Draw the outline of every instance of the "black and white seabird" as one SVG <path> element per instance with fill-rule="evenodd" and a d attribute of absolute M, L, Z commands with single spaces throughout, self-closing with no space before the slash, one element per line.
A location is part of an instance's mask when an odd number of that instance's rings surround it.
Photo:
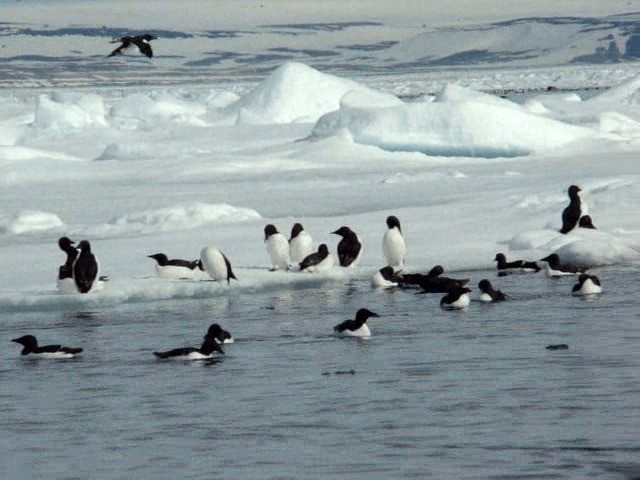
<path fill-rule="evenodd" d="M 559 254 L 553 253 L 540 260 L 547 262 L 547 272 L 548 276 L 553 277 L 571 275 L 578 275 L 587 271 L 589 267 L 569 264 L 561 264 Z"/>
<path fill-rule="evenodd" d="M 65 263 L 59 267 L 58 280 L 62 280 L 68 278 L 73 278 L 73 264 L 79 253 L 77 248 L 73 246 L 74 242 L 67 237 L 63 235 L 58 241 L 59 248 L 67 254 L 67 257 Z"/>
<path fill-rule="evenodd" d="M 26 335 L 11 341 L 22 345 L 24 345 L 20 355 L 28 355 L 32 354 L 35 356 L 43 358 L 71 358 L 83 351 L 83 348 L 72 348 L 59 345 L 53 345 L 39 346 L 36 337 L 32 335 Z"/>
<path fill-rule="evenodd" d="M 583 215 L 582 217 L 581 215 L 579 222 L 579 226 L 580 228 L 591 229 L 596 229 L 596 228 L 592 222 L 592 218 L 588 215 Z"/>
<path fill-rule="evenodd" d="M 559 233 L 566 234 L 575 228 L 583 212 L 581 201 L 579 194 L 581 190 L 577 185 L 571 185 L 568 190 L 568 195 L 570 199 L 570 204 L 562 211 L 562 227 Z"/>
<path fill-rule="evenodd" d="M 90 244 L 87 240 L 83 240 L 78 244 L 79 254 L 73 266 L 73 274 L 75 283 L 77 288 L 80 293 L 88 293 L 98 284 L 99 264 L 94 254 L 92 253 Z"/>
<path fill-rule="evenodd" d="M 342 238 L 338 244 L 337 248 L 337 252 L 340 266 L 345 267 L 355 266 L 360 258 L 362 251 L 362 244 L 357 234 L 347 226 L 343 226 L 332 233 L 341 236 Z"/>
<path fill-rule="evenodd" d="M 289 243 L 284 234 L 280 233 L 273 224 L 269 224 L 264 227 L 265 242 L 272 264 L 272 271 L 279 270 L 288 270 L 291 262 L 290 257 Z"/>
<path fill-rule="evenodd" d="M 532 261 L 516 260 L 509 262 L 506 260 L 506 256 L 502 253 L 497 253 L 494 259 L 497 263 L 498 275 L 501 276 L 507 275 L 512 273 L 531 272 L 537 272 L 541 270 L 537 263 Z"/>
<path fill-rule="evenodd" d="M 225 354 L 224 353 L 215 337 L 211 336 L 206 336 L 200 348 L 192 347 L 183 347 L 161 352 L 156 351 L 152 353 L 162 359 L 187 360 L 202 360 L 211 359 L 216 351 L 221 354 Z"/>
<path fill-rule="evenodd" d="M 214 281 L 221 281 L 226 280 L 230 285 L 230 280 L 233 279 L 237 280 L 230 263 L 227 257 L 215 247 L 211 246 L 207 246 L 202 249 L 200 255 L 200 260 L 196 262 L 199 269 L 206 272 Z"/>
<path fill-rule="evenodd" d="M 57 288 L 62 293 L 77 293 L 78 291 L 73 276 L 73 265 L 79 253 L 78 249 L 74 246 L 74 242 L 65 236 L 58 239 L 58 247 L 68 255 L 64 264 L 59 266 L 57 281 Z"/>
<path fill-rule="evenodd" d="M 304 228 L 301 223 L 295 223 L 292 228 L 291 235 L 289 240 L 290 258 L 291 264 L 298 264 L 304 260 L 309 255 L 313 253 L 313 241 L 312 237 Z"/>
<path fill-rule="evenodd" d="M 382 268 L 372 276 L 371 284 L 373 288 L 389 288 L 397 286 L 403 283 L 403 278 L 401 274 L 396 272 L 393 267 L 387 266 Z"/>
<path fill-rule="evenodd" d="M 453 290 L 463 287 L 469 282 L 469 278 L 461 279 L 457 279 L 441 276 L 445 269 L 440 265 L 436 265 L 425 275 L 423 274 L 417 274 L 403 275 L 404 281 L 410 283 L 418 285 L 423 291 L 422 293 L 448 293 Z"/>
<path fill-rule="evenodd" d="M 337 325 L 332 329 L 338 334 L 348 336 L 353 336 L 362 338 L 371 336 L 371 332 L 366 322 L 370 317 L 379 317 L 379 315 L 365 308 L 361 308 L 356 313 L 355 319 L 351 320 L 347 320 Z"/>
<path fill-rule="evenodd" d="M 490 302 L 498 302 L 506 300 L 506 296 L 503 292 L 499 290 L 495 290 L 489 280 L 483 279 L 478 283 L 478 287 L 482 292 L 479 297 L 480 301 L 489 303 Z"/>
<path fill-rule="evenodd" d="M 463 309 L 469 306 L 470 300 L 468 293 L 472 291 L 468 287 L 457 286 L 450 289 L 448 293 L 443 297 L 440 302 L 440 306 L 445 309 Z"/>
<path fill-rule="evenodd" d="M 328 249 L 327 245 L 323 243 L 324 244 L 319 245 L 317 252 L 311 254 L 304 258 L 303 261 L 298 264 L 301 271 L 313 272 L 317 272 L 329 269 L 334 266 L 334 261 Z"/>
<path fill-rule="evenodd" d="M 180 259 L 168 259 L 167 255 L 163 253 L 157 253 L 152 255 L 148 255 L 148 257 L 156 260 L 155 270 L 158 277 L 165 279 L 189 279 L 193 278 L 198 263 L 197 259 L 193 261 Z"/>
<path fill-rule="evenodd" d="M 230 333 L 222 328 L 219 324 L 215 323 L 209 327 L 207 332 L 204 337 L 206 339 L 207 337 L 214 338 L 219 344 L 228 343 L 234 343 L 234 339 Z"/>
<path fill-rule="evenodd" d="M 402 233 L 399 219 L 395 216 L 391 215 L 386 218 L 387 229 L 383 237 L 383 255 L 388 266 L 396 267 L 400 267 L 404 265 L 407 250 L 404 238 Z"/>
<path fill-rule="evenodd" d="M 599 278 L 593 275 L 583 273 L 578 276 L 578 283 L 575 284 L 572 289 L 572 294 L 577 296 L 586 295 L 593 295 L 598 294 L 602 292 L 601 284 Z"/>
<path fill-rule="evenodd" d="M 121 45 L 111 52 L 107 57 L 122 55 L 125 51 L 130 49 L 134 46 L 138 48 L 139 52 L 149 58 L 153 57 L 153 52 L 149 42 L 158 38 L 149 34 L 144 34 L 137 36 L 125 36 L 117 40 L 110 41 L 113 43 L 121 43 Z"/>

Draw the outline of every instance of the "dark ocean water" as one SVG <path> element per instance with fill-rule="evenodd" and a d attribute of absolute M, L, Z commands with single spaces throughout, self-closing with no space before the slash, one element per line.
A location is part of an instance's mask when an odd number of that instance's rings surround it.
<path fill-rule="evenodd" d="M 123 305 L 82 312 L 60 311 L 3 314 L 0 330 L 0 479 L 70 478 L 234 478 L 243 479 L 476 478 L 631 479 L 640 477 L 640 304 L 637 297 L 638 266 L 599 268 L 605 292 L 589 302 L 569 295 L 574 278 L 549 279 L 542 274 L 496 277 L 494 272 L 461 272 L 454 275 L 471 277 L 473 288 L 482 277 L 512 296 L 507 303 L 486 305 L 474 301 L 465 312 L 442 311 L 438 295 L 420 295 L 407 291 L 373 291 L 364 277 L 345 284 L 330 281 L 319 286 L 290 286 L 212 299 L 171 300 Z M 226 354 L 214 362 L 168 362 L 157 360 L 151 351 L 198 344 L 210 323 L 218 322 L 231 331 L 237 342 L 224 347 Z M 74 360 L 34 360 L 19 357 L 19 346 L 9 340 L 31 332 L 43 342 L 85 347 L 84 355 Z M 368 340 L 335 338 L 331 327 L 365 305 L 382 316 L 369 321 L 373 336 Z M 569 350 L 547 351 L 547 344 L 568 343 Z"/>

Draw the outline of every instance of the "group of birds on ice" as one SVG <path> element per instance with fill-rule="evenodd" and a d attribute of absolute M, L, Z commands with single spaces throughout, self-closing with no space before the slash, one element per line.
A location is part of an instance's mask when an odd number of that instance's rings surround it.
<path fill-rule="evenodd" d="M 386 266 L 377 271 L 371 281 L 373 288 L 388 288 L 393 287 L 420 289 L 419 293 L 442 293 L 440 304 L 443 309 L 464 309 L 470 305 L 468 278 L 460 279 L 445 277 L 443 266 L 435 265 L 427 274 L 403 272 L 407 249 L 399 219 L 391 214 L 386 220 L 387 229 L 383 235 L 382 248 Z M 325 242 L 313 252 L 313 239 L 300 223 L 294 223 L 289 240 L 272 223 L 264 226 L 264 241 L 272 265 L 271 270 L 317 272 L 334 268 L 334 260 Z M 67 236 L 59 238 L 58 245 L 67 255 L 65 263 L 58 268 L 58 289 L 64 293 L 87 293 L 101 288 L 108 279 L 99 275 L 99 264 L 87 240 L 80 241 L 77 246 Z M 147 255 L 156 262 L 155 266 L 157 277 L 165 279 L 192 279 L 196 269 L 206 272 L 215 282 L 237 280 L 229 260 L 221 251 L 211 245 L 202 249 L 198 260 L 169 259 L 165 253 Z M 191 360 L 212 358 L 216 354 L 223 354 L 220 344 L 233 342 L 233 337 L 216 323 L 209 328 L 200 347 L 184 347 L 154 353 L 158 358 Z M 572 290 L 573 295 L 594 295 L 602 292 L 599 278 L 586 272 L 589 267 L 562 263 L 558 254 L 553 253 L 539 260 L 546 262 L 547 276 L 554 277 L 570 275 L 579 276 Z M 342 237 L 337 246 L 337 256 L 340 267 L 350 268 L 356 265 L 362 254 L 363 245 L 357 233 L 347 226 L 343 226 L 331 233 Z M 579 196 L 580 189 L 573 184 L 568 191 L 571 202 L 562 213 L 563 224 L 560 232 L 565 234 L 576 228 L 595 228 Z M 39 346 L 34 335 L 26 335 L 12 341 L 23 345 L 22 355 L 69 358 L 82 352 L 82 348 L 70 348 L 59 345 Z M 335 326 L 334 333 L 345 336 L 370 337 L 371 332 L 367 324 L 367 319 L 380 316 L 367 308 L 360 308 L 354 317 Z M 535 261 L 516 260 L 509 262 L 503 252 L 495 255 L 498 277 L 515 273 L 538 272 L 542 270 Z M 477 284 L 480 292 L 478 300 L 482 302 L 501 302 L 508 298 L 501 290 L 495 290 L 488 279 L 483 279 Z"/>

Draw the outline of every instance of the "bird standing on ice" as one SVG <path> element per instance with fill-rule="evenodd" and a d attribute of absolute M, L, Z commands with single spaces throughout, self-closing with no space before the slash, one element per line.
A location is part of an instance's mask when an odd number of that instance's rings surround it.
<path fill-rule="evenodd" d="M 399 267 L 404 265 L 406 254 L 406 245 L 402 233 L 399 219 L 395 216 L 387 216 L 386 223 L 388 228 L 383 237 L 383 253 L 388 266 L 395 267 Z"/>
<path fill-rule="evenodd" d="M 264 229 L 265 238 L 264 240 L 267 246 L 267 250 L 269 254 L 272 264 L 272 271 L 279 270 L 289 270 L 290 260 L 289 243 L 285 236 L 277 230 L 277 228 L 272 224 L 267 224 Z"/>
<path fill-rule="evenodd" d="M 110 41 L 113 43 L 121 43 L 121 45 L 111 52 L 108 57 L 123 55 L 124 52 L 134 47 L 134 46 L 138 48 L 139 52 L 149 58 L 153 57 L 153 52 L 149 42 L 158 38 L 149 34 L 144 34 L 137 36 L 125 36 L 117 40 Z"/>
<path fill-rule="evenodd" d="M 192 279 L 194 275 L 195 269 L 198 265 L 198 261 L 192 261 L 180 259 L 168 259 L 167 255 L 163 253 L 157 253 L 152 255 L 148 255 L 148 257 L 156 260 L 155 270 L 158 277 L 165 279 Z"/>
<path fill-rule="evenodd" d="M 53 345 L 39 346 L 36 337 L 32 335 L 26 335 L 18 338 L 12 339 L 13 342 L 24 345 L 20 355 L 28 355 L 32 354 L 34 357 L 45 358 L 72 358 L 84 350 L 81 348 L 76 348 L 66 347 L 59 345 Z"/>
<path fill-rule="evenodd" d="M 99 284 L 98 278 L 99 272 L 99 264 L 94 254 L 92 253 L 90 244 L 87 240 L 83 240 L 78 244 L 79 254 L 74 263 L 73 268 L 73 274 L 75 283 L 77 288 L 80 293 L 87 293 L 97 288 Z"/>
<path fill-rule="evenodd" d="M 233 279 L 237 280 L 232 270 L 231 264 L 225 255 L 213 246 L 208 246 L 201 249 L 200 259 L 197 263 L 198 267 L 203 271 L 207 272 L 213 280 L 218 281 L 227 280 L 228 284 L 230 284 L 230 280 Z"/>
<path fill-rule="evenodd" d="M 359 337 L 363 338 L 372 336 L 366 321 L 372 317 L 379 317 L 379 315 L 365 308 L 361 308 L 356 313 L 355 319 L 351 320 L 346 320 L 333 328 L 336 333 L 342 335 Z"/>
<path fill-rule="evenodd" d="M 301 271 L 313 272 L 317 272 L 329 269 L 335 264 L 333 258 L 330 254 L 326 244 L 321 244 L 318 248 L 317 252 L 311 254 L 306 257 L 298 264 Z"/>
<path fill-rule="evenodd" d="M 356 233 L 347 226 L 343 226 L 332 233 L 341 236 L 342 238 L 338 244 L 337 251 L 340 265 L 343 267 L 355 266 L 359 261 L 362 251 L 362 243 Z"/>
<path fill-rule="evenodd" d="M 292 229 L 289 241 L 290 253 L 290 262 L 293 264 L 298 264 L 304 260 L 309 255 L 313 253 L 313 241 L 311 236 L 300 223 L 295 223 Z"/>
<path fill-rule="evenodd" d="M 68 255 L 64 264 L 60 265 L 57 280 L 57 286 L 59 291 L 63 293 L 77 293 L 77 288 L 73 276 L 73 265 L 77 257 L 79 252 L 77 248 L 73 246 L 74 242 L 64 235 L 58 241 L 59 248 Z"/>
<path fill-rule="evenodd" d="M 568 195 L 570 199 L 570 204 L 562 211 L 562 227 L 559 233 L 566 234 L 575 228 L 579 221 L 582 215 L 586 213 L 585 209 L 580 198 L 579 193 L 581 190 L 577 185 L 571 185 L 568 190 Z"/>

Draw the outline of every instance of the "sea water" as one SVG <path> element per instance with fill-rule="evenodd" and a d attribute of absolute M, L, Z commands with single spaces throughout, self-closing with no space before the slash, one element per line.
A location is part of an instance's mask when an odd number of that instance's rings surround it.
<path fill-rule="evenodd" d="M 640 310 L 637 266 L 598 268 L 604 293 L 588 300 L 570 296 L 575 277 L 551 279 L 543 273 L 497 277 L 494 271 L 446 272 L 451 276 L 469 278 L 476 297 L 478 280 L 487 278 L 510 297 L 500 305 L 474 302 L 464 311 L 443 311 L 439 306 L 440 294 L 421 294 L 408 290 L 371 290 L 368 276 L 239 292 L 230 287 L 229 295 L 212 299 L 185 299 L 123 304 L 84 311 L 46 311 L 5 313 L 0 324 L 0 479 L 234 478 L 238 479 L 505 478 L 630 479 L 640 477 Z M 199 344 L 210 323 L 221 323 L 236 339 L 216 361 L 182 362 L 158 360 L 152 351 Z M 31 332 L 42 342 L 84 347 L 83 355 L 73 360 L 40 360 L 20 357 L 20 346 L 9 340 Z M 369 340 L 334 337 L 331 328 L 365 306 L 381 315 L 368 321 L 373 335 Z M 566 343 L 568 350 L 547 350 L 546 345 Z"/>

